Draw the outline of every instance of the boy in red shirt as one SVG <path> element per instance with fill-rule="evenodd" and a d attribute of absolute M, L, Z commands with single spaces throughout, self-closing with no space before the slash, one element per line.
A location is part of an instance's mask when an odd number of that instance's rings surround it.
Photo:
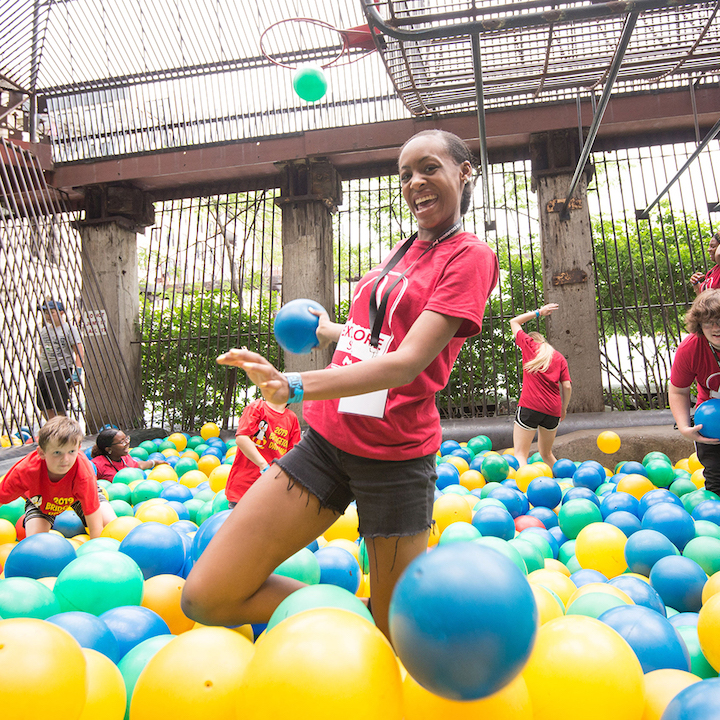
<path fill-rule="evenodd" d="M 282 456 L 300 440 L 301 434 L 297 416 L 283 404 L 270 403 L 261 398 L 253 401 L 246 406 L 242 414 L 236 434 L 237 450 L 225 489 L 229 507 L 231 510 L 249 488 L 271 464 L 274 460 Z"/>
<path fill-rule="evenodd" d="M 26 498 L 25 517 L 24 524 L 27 536 L 52 530 L 55 517 L 65 510 L 73 509 L 87 527 L 91 538 L 99 537 L 103 527 L 103 514 L 100 508 L 99 493 L 94 471 L 90 462 L 80 450 L 83 433 L 77 420 L 61 415 L 52 418 L 41 428 L 38 438 L 38 448 L 15 464 L 0 481 L 0 504 L 11 502 L 19 497 Z"/>

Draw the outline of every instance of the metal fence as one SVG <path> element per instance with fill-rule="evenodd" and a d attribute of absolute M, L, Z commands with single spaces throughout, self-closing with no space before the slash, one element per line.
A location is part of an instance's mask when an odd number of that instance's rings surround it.
<path fill-rule="evenodd" d="M 281 304 L 282 252 L 279 209 L 274 205 L 275 189 L 164 203 L 158 206 L 156 227 L 149 229 L 142 255 L 146 277 L 142 324 L 146 422 L 187 429 L 211 419 L 232 428 L 245 402 L 255 394 L 242 375 L 215 365 L 215 356 L 230 346 L 249 346 L 282 365 L 284 359 L 272 336 L 272 317 Z M 720 223 L 712 211 L 720 193 L 714 166 L 720 156 L 720 147 L 715 142 L 659 204 L 649 221 L 636 219 L 636 210 L 650 202 L 694 149 L 691 145 L 634 149 L 594 154 L 595 176 L 588 189 L 597 291 L 598 323 L 605 404 L 611 410 L 625 410 L 667 407 L 666 391 L 672 354 L 683 331 L 682 316 L 694 296 L 688 279 L 694 270 L 707 270 L 711 262 L 706 256 L 707 239 Z M 513 413 L 519 392 L 520 361 L 509 331 L 509 318 L 543 303 L 537 198 L 531 190 L 529 162 L 492 165 L 491 190 L 498 231 L 485 237 L 500 259 L 501 277 L 487 308 L 482 333 L 465 344 L 447 388 L 438 395 L 438 406 L 443 418 L 464 418 Z M 335 244 L 336 316 L 343 320 L 356 282 L 371 267 L 382 259 L 395 242 L 412 231 L 412 220 L 403 205 L 396 176 L 351 181 L 344 184 L 344 204 L 334 218 Z M 482 237 L 483 209 L 478 203 L 466 217 L 466 227 Z"/>

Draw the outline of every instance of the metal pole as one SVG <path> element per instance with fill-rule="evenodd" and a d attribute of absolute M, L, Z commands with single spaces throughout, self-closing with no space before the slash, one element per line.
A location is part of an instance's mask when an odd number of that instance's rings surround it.
<path fill-rule="evenodd" d="M 485 119 L 484 100 L 480 44 L 478 35 L 473 33 L 472 38 L 473 60 L 477 106 L 481 171 L 481 180 L 483 195 L 485 231 L 494 231 L 497 226 L 491 215 L 491 203 L 489 183 L 489 167 L 487 147 L 487 139 Z"/>
<path fill-rule="evenodd" d="M 571 182 L 560 217 L 566 221 L 569 217 L 568 204 L 576 189 L 585 166 L 590 154 L 603 116 L 610 98 L 611 93 L 640 12 L 635 11 L 627 16 L 625 26 L 613 59 L 603 91 L 594 116 Z"/>

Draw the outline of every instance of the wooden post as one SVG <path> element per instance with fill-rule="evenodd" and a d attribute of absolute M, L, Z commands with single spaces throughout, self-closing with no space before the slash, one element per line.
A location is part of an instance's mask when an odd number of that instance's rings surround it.
<path fill-rule="evenodd" d="M 592 165 L 583 177 L 570 204 L 569 218 L 561 213 L 580 149 L 577 130 L 535 134 L 531 141 L 533 184 L 538 196 L 544 296 L 546 303 L 558 303 L 559 308 L 546 322 L 548 342 L 566 357 L 573 383 L 573 391 L 569 411 L 574 412 L 598 412 L 604 410 L 595 282 L 589 212 L 586 193 L 588 176 L 592 177 Z"/>

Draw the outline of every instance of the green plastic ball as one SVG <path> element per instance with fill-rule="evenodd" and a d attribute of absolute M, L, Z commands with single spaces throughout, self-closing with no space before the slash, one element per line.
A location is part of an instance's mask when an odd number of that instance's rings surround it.
<path fill-rule="evenodd" d="M 327 91 L 327 80 L 324 72 L 321 67 L 314 65 L 306 65 L 296 69 L 293 75 L 292 83 L 294 90 L 299 97 L 307 102 L 316 102 L 324 97 Z"/>
<path fill-rule="evenodd" d="M 307 548 L 303 548 L 283 562 L 274 570 L 274 574 L 293 578 L 308 585 L 314 585 L 319 583 L 321 573 L 320 566 L 313 552 Z"/>

